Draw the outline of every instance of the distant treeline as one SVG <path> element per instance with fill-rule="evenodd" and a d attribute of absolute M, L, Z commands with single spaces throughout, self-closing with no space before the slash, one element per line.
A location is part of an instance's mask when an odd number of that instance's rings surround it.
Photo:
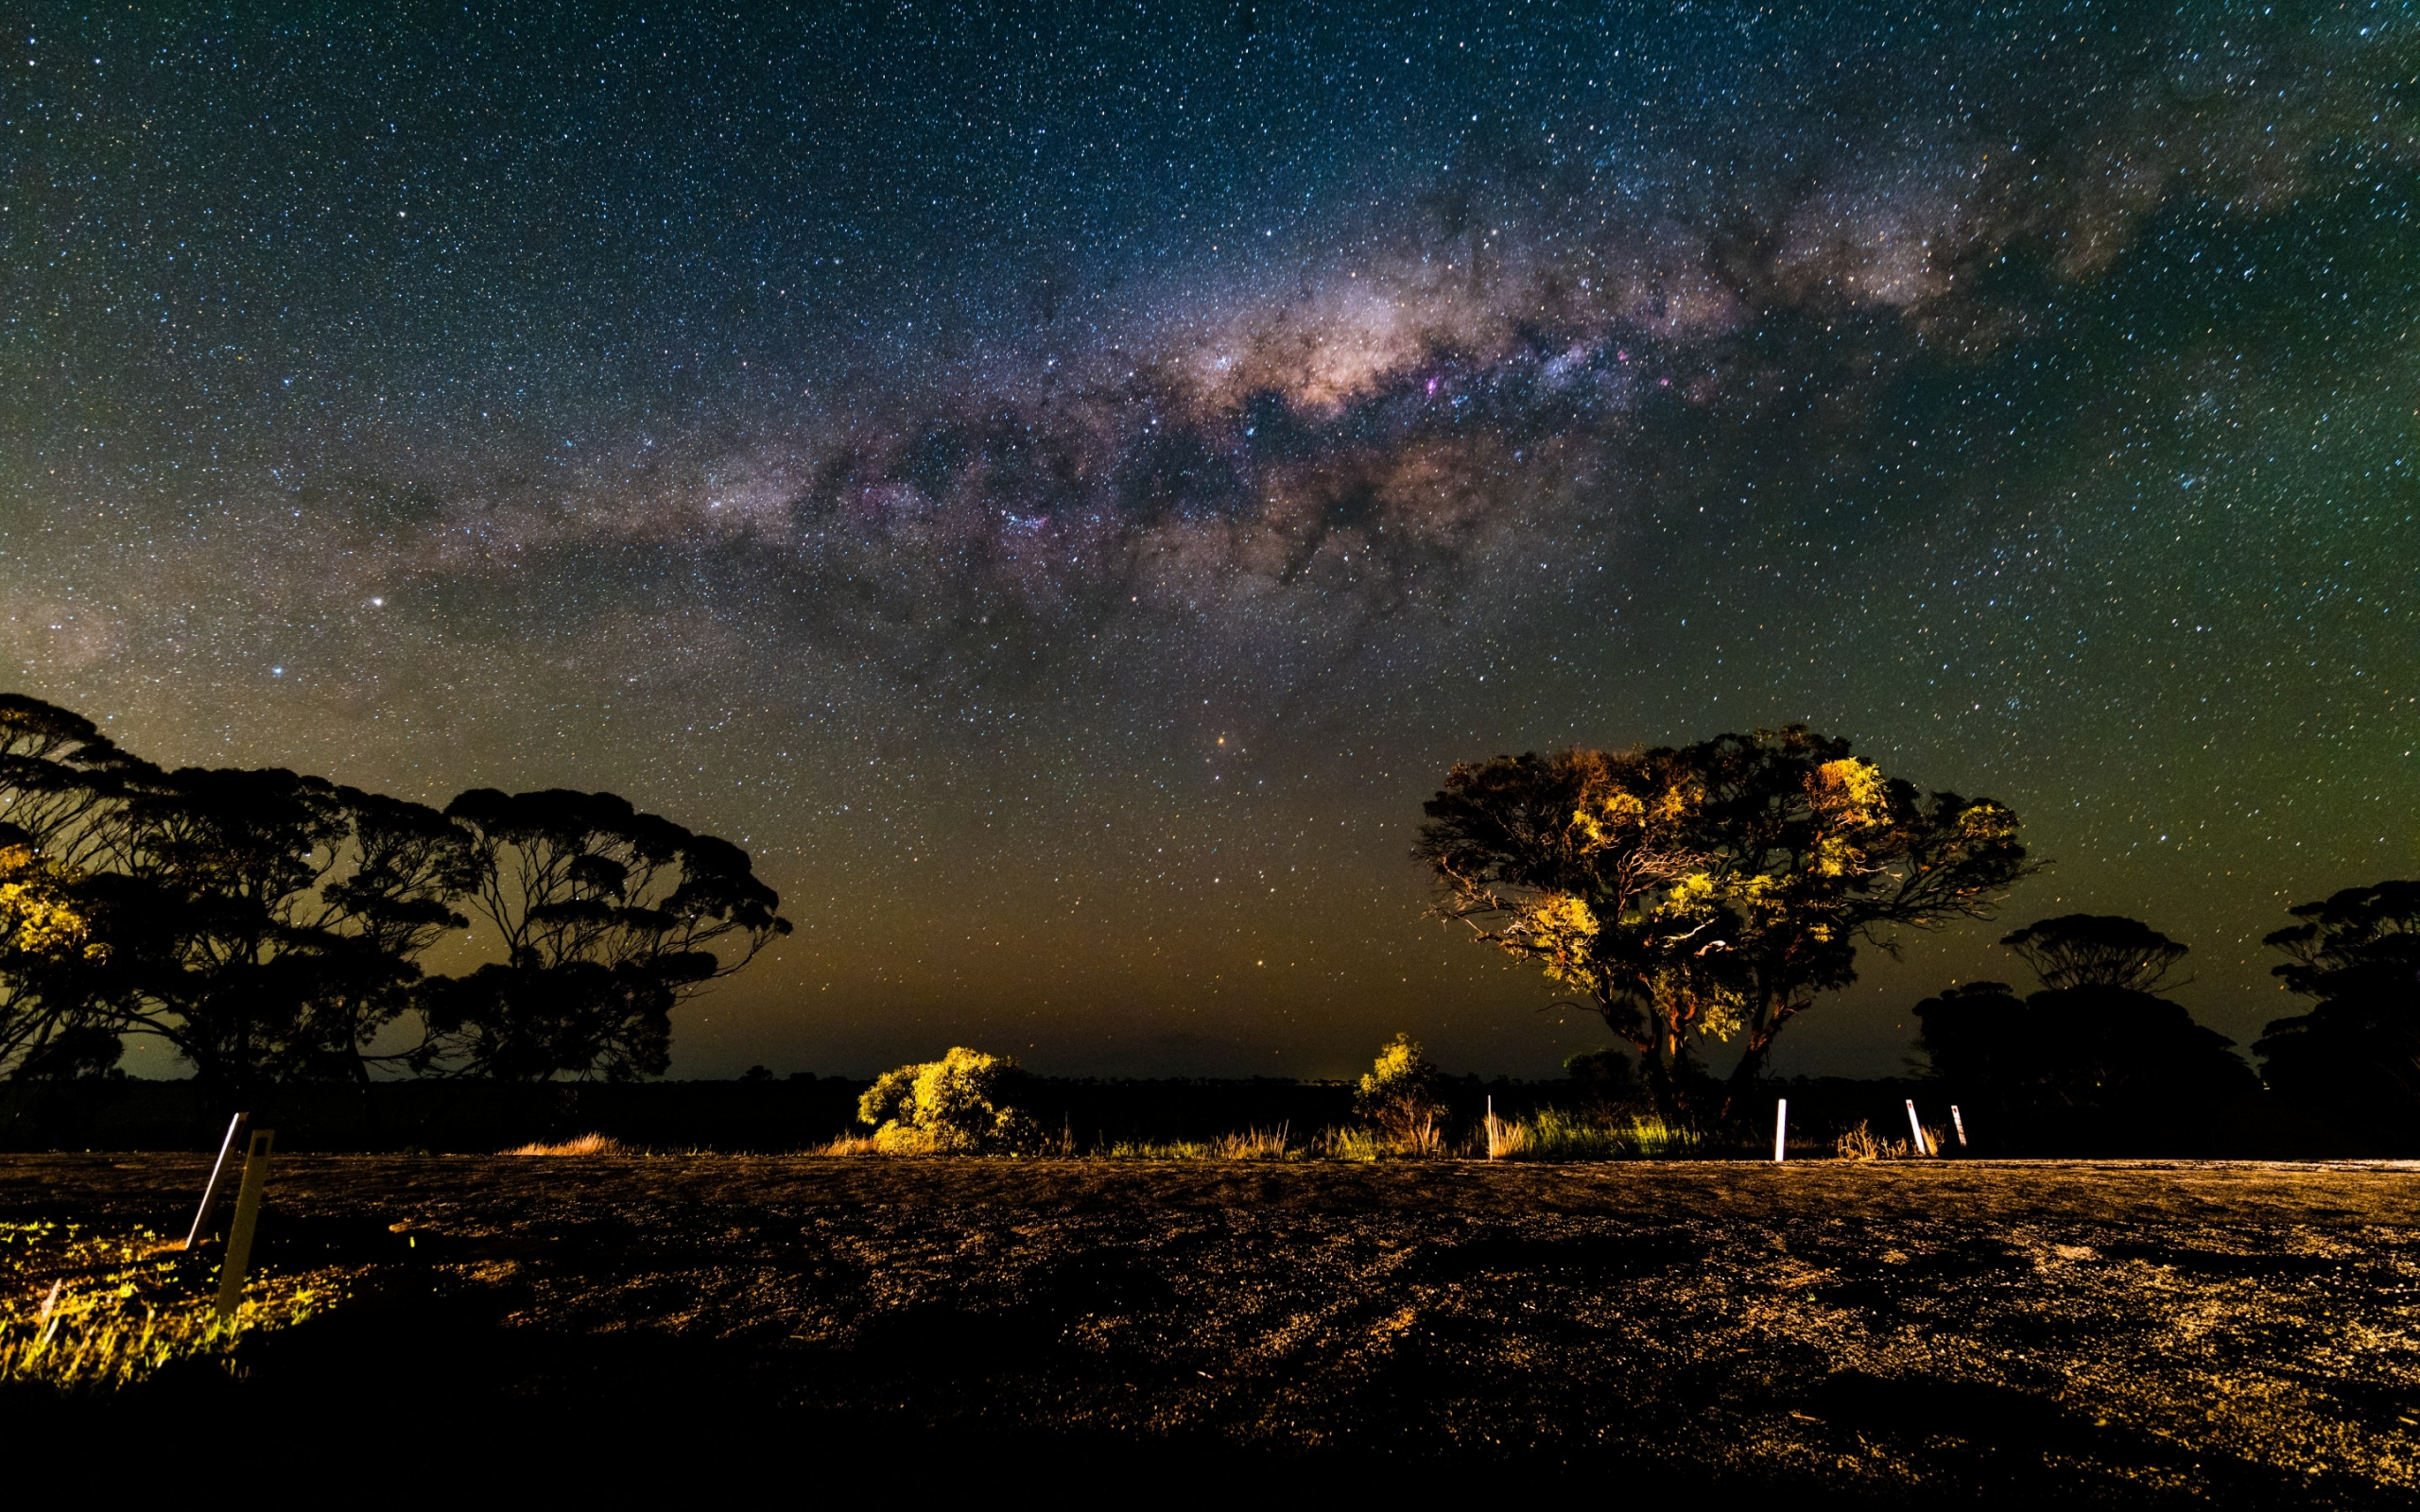
<path fill-rule="evenodd" d="M 597 1133 L 641 1150 L 779 1154 L 816 1149 L 840 1136 L 864 1133 L 856 1115 L 867 1079 L 803 1075 L 780 1080 L 511 1083 L 460 1079 L 279 1085 L 246 1105 L 259 1125 L 277 1129 L 279 1148 L 298 1153 L 405 1152 L 483 1154 Z M 2152 1119 L 2124 1108 L 2074 1110 L 2057 1119 L 2013 1122 L 1947 1083 L 1908 1077 L 1884 1079 L 1803 1078 L 1760 1084 L 1754 1091 L 1760 1118 L 1705 1154 L 1767 1154 L 1773 1097 L 1789 1098 L 1792 1144 L 1800 1153 L 1827 1153 L 1838 1136 L 1863 1126 L 1886 1141 L 1906 1135 L 1905 1102 L 1913 1099 L 1927 1126 L 1948 1129 L 1950 1103 L 1959 1100 L 1971 1141 L 1962 1153 L 1979 1157 L 2324 1158 L 2410 1153 L 2409 1144 L 2255 1090 Z M 1298 1144 L 1356 1121 L 1354 1084 L 1271 1079 L 1074 1079 L 1022 1077 L 1013 1094 L 1057 1147 L 1083 1154 L 1120 1145 L 1210 1140 L 1248 1130 L 1284 1131 Z M 232 1108 L 225 1092 L 198 1082 L 128 1079 L 0 1083 L 0 1149 L 215 1149 Z M 1529 1118 L 1548 1108 L 1582 1114 L 1607 1110 L 1590 1076 L 1541 1081 L 1443 1077 L 1435 1088 L 1457 1137 L 1471 1134 L 1490 1106 L 1501 1119 Z"/>
<path fill-rule="evenodd" d="M 744 850 L 601 793 L 467 791 L 441 810 L 279 769 L 162 768 L 120 748 L 85 717 L 29 697 L 0 695 L 0 1068 L 15 1109 L 65 1143 L 79 1109 L 288 1106 L 339 1144 L 478 1148 L 582 1097 L 643 1124 L 632 1142 L 786 1146 L 851 1125 L 839 1090 L 750 1084 L 728 1106 L 786 1108 L 782 1125 L 726 1134 L 715 1091 L 602 1091 L 665 1074 L 677 1005 L 790 929 Z M 1795 726 L 1664 747 L 1527 755 L 1457 765 L 1426 808 L 1417 851 L 1438 885 L 1437 915 L 1542 971 L 1570 1005 L 1599 1015 L 1619 1048 L 1575 1059 L 1568 1082 L 1495 1085 L 1505 1099 L 1643 1111 L 1696 1139 L 1744 1145 L 1770 1110 L 1772 1050 L 1784 1027 L 1856 980 L 1859 950 L 1995 914 L 2034 866 L 2008 806 L 1893 779 L 1836 738 Z M 2040 986 L 1965 982 L 1915 1005 L 1928 1101 L 1956 1102 L 1992 1149 L 2089 1154 L 2286 1140 L 2288 1129 L 2339 1130 L 2325 1140 L 2394 1143 L 2420 1127 L 2420 882 L 2388 881 L 2299 906 L 2268 942 L 2305 1010 L 2272 1022 L 2246 1059 L 2169 996 L 2186 946 L 2130 918 L 2074 914 L 2037 921 L 2003 938 Z M 1297 1083 L 1084 1084 L 1027 1077 L 1012 1107 L 1020 1137 L 1187 1139 L 1353 1115 L 1343 1093 Z M 113 1082 L 130 1035 L 162 1039 L 196 1075 L 189 1091 L 38 1092 Z M 1443 1078 L 1434 1089 L 1446 1123 L 1478 1116 L 1478 1082 Z M 444 975 L 423 966 L 441 940 L 485 955 Z M 394 1080 L 522 1085 L 527 1091 L 396 1091 Z M 1157 1087 L 1148 1118 L 1120 1092 L 1049 1089 Z M 1015 1068 L 962 1048 L 987 1078 Z"/>
<path fill-rule="evenodd" d="M 0 695 L 0 1074 L 24 1082 L 108 1077 L 131 1034 L 164 1040 L 205 1087 L 249 1098 L 270 1085 L 371 1082 L 373 1070 L 532 1082 L 565 1076 L 616 1081 L 662 1074 L 669 1064 L 671 1009 L 708 982 L 735 971 L 789 926 L 743 850 L 600 793 L 468 791 L 441 811 L 282 769 L 163 768 L 124 750 L 80 715 L 25 696 Z M 441 938 L 475 928 L 487 959 L 458 974 L 429 975 L 421 961 Z"/>

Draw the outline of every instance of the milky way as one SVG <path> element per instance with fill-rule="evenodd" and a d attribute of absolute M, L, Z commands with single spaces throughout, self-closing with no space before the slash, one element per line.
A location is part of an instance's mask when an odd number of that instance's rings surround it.
<path fill-rule="evenodd" d="M 1453 759 L 1809 719 L 1920 781 L 2009 800 L 2054 866 L 2011 910 L 2134 912 L 2196 946 L 2196 1011 L 2239 1039 L 2276 1008 L 2256 941 L 2290 902 L 2415 865 L 2414 198 L 2420 27 L 2391 5 L 1807 8 L 1688 5 L 1327 14 L 1268 7 L 1116 7 L 1081 21 L 953 9 L 812 8 L 804 17 L 456 9 L 337 25 L 316 13 L 179 23 L 39 9 L 1 43 L 0 668 L 162 761 L 289 765 L 435 801 L 474 783 L 600 785 L 749 844 L 802 933 L 682 1025 L 677 1070 L 864 1069 L 965 1039 L 1065 1071 L 1332 1074 L 1400 1026 L 1459 1068 L 1540 1073 L 1593 1035 L 1433 923 L 1407 855 L 1419 801 Z M 1982 931 L 1921 946 L 1795 1030 L 1782 1069 L 1886 1071 L 1906 1048 L 1905 1004 L 1953 976 L 2013 973 Z"/>

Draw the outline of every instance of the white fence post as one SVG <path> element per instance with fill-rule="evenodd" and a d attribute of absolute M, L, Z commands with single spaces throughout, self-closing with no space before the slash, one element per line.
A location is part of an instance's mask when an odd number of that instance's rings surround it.
<path fill-rule="evenodd" d="M 206 1235 L 207 1227 L 215 1207 L 223 1193 L 227 1178 L 235 1164 L 237 1151 L 242 1148 L 250 1114 L 238 1111 L 233 1117 L 191 1229 L 183 1246 L 188 1251 L 199 1246 Z"/>
<path fill-rule="evenodd" d="M 1959 1106 L 1952 1104 L 1951 1110 L 1953 1125 L 1961 1150 L 1968 1148 L 1968 1141 Z"/>
<path fill-rule="evenodd" d="M 1772 1158 L 1775 1163 L 1785 1162 L 1786 1157 L 1787 1098 L 1777 1099 Z"/>
<path fill-rule="evenodd" d="M 233 1316 L 240 1304 L 259 1210 L 269 1165 L 273 1136 L 270 1130 L 252 1130 L 250 1135 L 250 1146 L 243 1167 L 235 1211 L 220 1267 L 220 1287 L 216 1300 L 216 1316 L 223 1320 Z"/>
<path fill-rule="evenodd" d="M 1906 1109 L 1911 1131 L 1912 1147 L 1917 1156 L 1928 1156 L 1934 1153 L 1927 1140 L 1912 1099 L 1907 1099 Z"/>

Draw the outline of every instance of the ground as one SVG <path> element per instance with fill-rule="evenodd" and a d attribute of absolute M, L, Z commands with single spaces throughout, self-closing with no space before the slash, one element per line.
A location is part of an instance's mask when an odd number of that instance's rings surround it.
<path fill-rule="evenodd" d="M 1562 1166 L 694 1157 L 279 1157 L 269 1187 L 260 1264 L 344 1297 L 320 1317 L 247 1339 L 228 1366 L 198 1362 L 113 1399 L 10 1390 L 7 1405 L 73 1429 L 132 1410 L 200 1424 L 263 1412 L 295 1423 L 429 1421 L 510 1443 L 502 1423 L 661 1468 L 760 1441 L 804 1447 L 833 1476 L 967 1463 L 997 1451 L 1103 1473 L 1181 1466 L 1201 1474 L 1506 1475 L 1763 1488 L 1855 1501 L 2381 1505 L 2420 1502 L 2420 1169 L 2398 1164 L 1635 1162 Z M 182 1234 L 205 1171 L 193 1156 L 0 1157 L 0 1219 Z M 12 1283 L 20 1312 L 50 1285 L 37 1257 Z"/>

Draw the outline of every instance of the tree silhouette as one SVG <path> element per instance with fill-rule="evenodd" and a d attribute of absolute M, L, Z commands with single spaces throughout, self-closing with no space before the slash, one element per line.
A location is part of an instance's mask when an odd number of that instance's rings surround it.
<path fill-rule="evenodd" d="M 2083 987 L 2102 987 L 2150 993 L 2162 992 L 2169 972 L 2189 949 L 2129 917 L 2073 914 L 2039 920 L 2002 938 L 2001 944 L 2016 952 L 2037 974 L 2046 988 L 2056 990 Z"/>
<path fill-rule="evenodd" d="M 1916 1004 L 1921 1046 L 1932 1073 L 1949 1083 L 1971 1104 L 1990 1109 L 2002 1128 L 2029 1125 L 2038 1135 L 2076 1128 L 2071 1114 L 2105 1114 L 2089 1125 L 2096 1133 L 2154 1131 L 2257 1090 L 2257 1080 L 2225 1037 L 2196 1022 L 2187 1009 L 2153 989 L 2188 949 L 2131 918 L 2070 915 L 2035 922 L 2001 940 L 2032 966 L 2045 986 L 2021 1000 L 2005 984 L 1975 981 Z"/>
<path fill-rule="evenodd" d="M 467 837 L 433 810 L 286 771 L 188 768 L 132 782 L 109 809 L 107 852 L 114 865 L 86 882 L 109 955 L 92 987 L 120 1029 L 162 1037 L 207 1081 L 236 1088 L 286 1079 L 368 1079 L 368 1043 L 409 1005 L 408 989 L 421 971 L 413 958 L 441 932 L 466 922 L 449 904 L 474 883 Z"/>
<path fill-rule="evenodd" d="M 285 1079 L 368 1079 L 374 1062 L 515 1077 L 657 1074 L 668 1060 L 670 1006 L 789 929 L 739 848 L 635 811 L 613 795 L 465 793 L 451 814 L 282 769 L 161 769 L 122 751 L 83 716 L 20 696 L 0 696 L 0 1071 L 25 1077 L 91 1074 L 114 1065 L 128 1033 L 161 1037 L 207 1082 L 235 1090 Z M 467 927 L 466 900 L 497 927 L 507 958 L 458 979 L 424 980 L 420 958 L 442 934 Z M 421 1043 L 393 1057 L 372 1056 L 378 1035 L 416 1006 L 424 1019 Z"/>
<path fill-rule="evenodd" d="M 708 983 L 735 971 L 792 926 L 779 915 L 777 894 L 753 876 L 746 851 L 638 810 L 617 795 L 554 790 L 511 795 L 485 788 L 462 794 L 446 812 L 469 832 L 477 883 L 472 901 L 500 936 L 507 955 L 462 977 L 430 980 L 419 994 L 430 1037 L 415 1057 L 415 1065 L 510 1079 L 541 1079 L 560 1075 L 622 1080 L 661 1074 L 668 1063 L 671 1010 Z"/>
<path fill-rule="evenodd" d="M 1456 766 L 1426 810 L 1416 856 L 1428 865 L 1443 894 L 1439 914 L 1469 924 L 1482 940 L 1542 967 L 1638 1052 L 1649 1089 L 1667 1116 L 1685 1116 L 1703 1105 L 1702 1040 L 1743 1040 L 1729 1085 L 1707 1110 L 1726 1118 L 1763 1072 L 1779 1031 L 1823 994 L 1852 983 L 1861 943 L 1895 951 L 1899 929 L 1929 930 L 1955 919 L 1986 917 L 2027 866 L 2014 813 L 1992 800 L 1920 791 L 1854 756 L 1848 743 L 1794 726 L 1672 747 L 1527 755 Z"/>
<path fill-rule="evenodd" d="M 2253 1049 L 2264 1061 L 2264 1079 L 2280 1093 L 2307 1104 L 2327 1104 L 2360 1119 L 2406 1123 L 2420 1110 L 2420 882 L 2401 880 L 2344 890 L 2289 911 L 2301 922 L 2268 936 L 2264 942 L 2289 958 L 2273 969 L 2287 989 L 2313 1001 L 2308 1012 L 2273 1021 Z"/>

